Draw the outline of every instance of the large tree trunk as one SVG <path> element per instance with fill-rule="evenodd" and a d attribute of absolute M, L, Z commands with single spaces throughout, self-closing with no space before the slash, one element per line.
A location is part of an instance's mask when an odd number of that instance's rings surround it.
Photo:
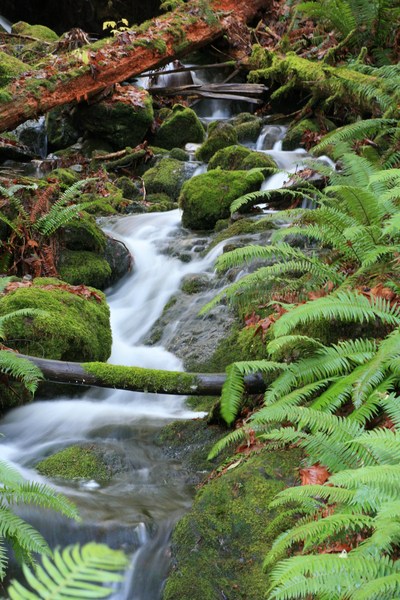
<path fill-rule="evenodd" d="M 76 363 L 45 359 L 24 355 L 18 355 L 27 359 L 39 367 L 44 375 L 45 380 L 58 383 L 70 384 L 127 390 L 134 391 L 178 395 L 217 396 L 221 394 L 222 387 L 226 378 L 226 374 L 203 374 L 165 371 L 113 365 L 105 363 Z M 260 373 L 245 376 L 246 392 L 251 393 L 259 393 L 265 391 L 265 385 Z"/>
<path fill-rule="evenodd" d="M 247 21 L 256 15 L 257 10 L 266 6 L 271 0 L 217 0 L 209 5 L 203 2 L 193 1 L 161 18 L 154 20 L 154 25 L 138 36 L 133 32 L 125 32 L 95 52 L 83 55 L 89 58 L 89 64 L 82 63 L 74 66 L 56 63 L 57 71 L 48 66 L 40 71 L 33 72 L 32 76 L 13 81 L 2 93 L 3 99 L 7 93 L 11 100 L 0 103 L 0 132 L 13 129 L 28 119 L 37 117 L 63 104 L 80 102 L 92 98 L 110 86 L 142 72 L 162 66 L 195 50 L 213 41 L 229 29 Z"/>

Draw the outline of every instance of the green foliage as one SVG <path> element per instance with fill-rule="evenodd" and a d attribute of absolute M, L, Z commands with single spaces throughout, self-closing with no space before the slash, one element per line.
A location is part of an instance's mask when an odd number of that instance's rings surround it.
<path fill-rule="evenodd" d="M 97 598 L 106 598 L 115 592 L 115 584 L 123 581 L 124 577 L 116 572 L 125 569 L 128 565 L 128 559 L 122 551 L 113 550 L 102 544 L 88 543 L 81 548 L 77 545 L 67 547 L 61 551 L 56 549 L 54 553 L 54 561 L 49 560 L 45 555 L 42 559 L 42 566 L 37 566 L 34 575 L 28 567 L 23 567 L 24 574 L 29 585 L 35 592 L 23 587 L 18 581 L 14 580 L 8 591 L 11 600 L 50 600 L 56 598 L 74 598 L 78 599 Z M 104 584 L 113 584 L 108 586 Z"/>
<path fill-rule="evenodd" d="M 73 504 L 63 495 L 59 493 L 54 489 L 44 484 L 24 481 L 18 470 L 7 463 L 0 462 L 0 518 L 0 580 L 4 578 L 7 559 L 4 547 L 5 542 L 11 544 L 18 562 L 25 564 L 34 564 L 34 553 L 52 555 L 51 551 L 44 539 L 37 531 L 12 512 L 12 506 L 22 503 L 28 505 L 32 504 L 44 508 L 49 508 L 76 520 L 80 520 Z"/>

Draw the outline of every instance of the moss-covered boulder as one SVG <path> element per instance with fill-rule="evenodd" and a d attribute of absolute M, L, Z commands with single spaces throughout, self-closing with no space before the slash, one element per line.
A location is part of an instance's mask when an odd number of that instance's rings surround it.
<path fill-rule="evenodd" d="M 30 36 L 50 42 L 56 41 L 60 38 L 54 31 L 47 27 L 42 25 L 31 25 L 22 21 L 20 21 L 12 25 L 12 33 Z"/>
<path fill-rule="evenodd" d="M 313 133 L 321 133 L 321 127 L 322 123 L 326 131 L 332 131 L 337 127 L 328 119 L 324 118 L 322 119 L 304 119 L 290 127 L 289 128 L 285 137 L 282 143 L 282 149 L 286 151 L 294 150 L 303 146 L 302 140 L 305 132 L 308 130 Z"/>
<path fill-rule="evenodd" d="M 14 57 L 9 55 L 4 52 L 0 52 L 0 88 L 4 87 L 11 83 L 12 79 L 20 77 L 24 73 L 30 68 L 26 64 Z"/>
<path fill-rule="evenodd" d="M 205 162 L 208 162 L 217 151 L 223 148 L 237 144 L 238 140 L 236 129 L 231 125 L 222 121 L 215 121 L 208 126 L 208 137 L 201 147 L 196 150 L 195 155 L 195 159 Z"/>
<path fill-rule="evenodd" d="M 104 297 L 98 292 L 103 299 L 99 304 L 93 296 L 90 300 L 84 297 L 64 290 L 59 287 L 48 289 L 32 286 L 19 288 L 0 298 L 0 316 L 24 308 L 32 308 L 44 310 L 49 314 L 45 317 L 41 316 L 29 317 L 20 317 L 6 322 L 5 329 L 7 339 L 29 340 L 29 342 L 19 342 L 17 347 L 21 352 L 50 359 L 80 362 L 91 361 L 106 361 L 111 353 L 111 332 L 109 318 L 109 309 Z M 50 281 L 36 279 L 33 283 L 39 285 L 45 284 Z M 49 280 L 54 284 L 63 284 L 61 280 Z"/>
<path fill-rule="evenodd" d="M 277 166 L 274 160 L 269 155 L 259 152 L 253 151 L 241 145 L 237 145 L 224 148 L 215 153 L 209 162 L 207 169 L 208 171 L 213 170 L 219 167 L 224 170 L 249 170 L 252 168 L 257 167 L 276 168 Z"/>
<path fill-rule="evenodd" d="M 298 472 L 300 459 L 300 450 L 285 451 L 265 452 L 253 455 L 248 461 L 241 460 L 239 455 L 225 474 L 202 487 L 197 494 L 191 512 L 181 519 L 175 527 L 172 540 L 173 566 L 163 592 L 163 600 L 198 600 L 223 598 L 227 600 L 250 599 L 254 600 L 264 598 L 270 582 L 262 567 L 266 555 L 277 536 L 291 524 L 290 518 L 284 518 L 275 525 L 270 522 L 287 509 L 271 510 L 267 507 L 278 492 L 288 485 L 292 485 Z"/>
<path fill-rule="evenodd" d="M 124 198 L 129 200 L 138 199 L 142 199 L 141 184 L 133 181 L 128 176 L 124 176 L 119 178 L 116 182 L 116 187 L 121 190 Z"/>
<path fill-rule="evenodd" d="M 209 284 L 209 280 L 207 275 L 201 274 L 187 274 L 183 279 L 180 288 L 185 294 L 190 295 L 198 293 L 203 291 L 207 288 Z"/>
<path fill-rule="evenodd" d="M 62 250 L 60 253 L 58 268 L 59 275 L 63 280 L 71 285 L 80 285 L 82 284 L 100 289 L 104 288 L 105 284 L 112 274 L 112 269 L 105 259 L 93 252 L 87 251 L 82 251 Z"/>
<path fill-rule="evenodd" d="M 182 148 L 173 148 L 170 153 L 170 158 L 171 158 L 182 161 L 188 161 L 189 159 L 189 154 L 185 152 Z"/>
<path fill-rule="evenodd" d="M 61 234 L 66 248 L 70 250 L 105 250 L 107 242 L 107 237 L 101 229 L 96 223 L 95 218 L 84 211 L 80 214 L 83 216 L 74 219 L 65 226 L 61 228 Z"/>
<path fill-rule="evenodd" d="M 49 144 L 54 149 L 64 149 L 74 144 L 78 139 L 80 135 L 76 127 L 74 126 L 68 105 L 64 105 L 53 110 L 47 113 L 46 118 L 46 131 Z"/>
<path fill-rule="evenodd" d="M 112 102 L 104 101 L 89 105 L 83 104 L 79 104 L 75 109 L 73 115 L 74 124 L 78 129 L 85 130 L 106 141 L 116 150 L 121 150 L 128 146 L 134 147 L 143 141 L 147 131 L 154 119 L 152 103 L 150 95 L 146 92 L 144 99 L 141 102 L 143 106 L 133 106 L 123 101 L 116 100 Z"/>
<path fill-rule="evenodd" d="M 57 168 L 50 172 L 48 176 L 49 179 L 58 179 L 59 182 L 68 186 L 68 187 L 72 185 L 80 179 L 79 174 L 73 170 L 69 168 Z"/>
<path fill-rule="evenodd" d="M 169 158 L 164 158 L 159 162 L 155 166 L 144 173 L 143 178 L 147 194 L 152 194 L 163 193 L 176 200 L 179 198 L 180 191 L 183 184 L 188 178 L 189 174 L 186 170 L 184 163 L 182 161 Z"/>
<path fill-rule="evenodd" d="M 195 112 L 189 108 L 183 106 L 179 104 L 175 104 L 172 110 L 167 113 L 163 122 L 155 135 L 155 145 L 171 150 L 175 148 L 183 148 L 188 142 L 197 143 L 202 143 L 205 137 L 205 131 Z"/>
<path fill-rule="evenodd" d="M 105 187 L 107 191 L 107 196 L 103 196 L 93 193 L 86 193 L 79 196 L 79 201 L 83 203 L 86 202 L 96 202 L 91 206 L 86 208 L 85 210 L 92 215 L 99 216 L 108 216 L 119 213 L 124 212 L 128 202 L 123 195 L 123 190 L 118 188 L 117 186 L 109 182 L 106 182 Z"/>
<path fill-rule="evenodd" d="M 252 114 L 248 113 L 242 113 L 234 119 L 233 124 L 237 132 L 239 142 L 256 142 L 258 138 L 261 131 L 262 126 L 260 120 Z"/>
<path fill-rule="evenodd" d="M 244 171 L 224 171 L 217 169 L 194 177 L 183 185 L 180 198 L 180 205 L 183 211 L 182 220 L 183 226 L 199 230 L 212 229 L 218 220 L 230 217 L 230 205 L 236 199 L 248 193 L 259 190 L 265 177 L 259 172 L 250 174 Z"/>
<path fill-rule="evenodd" d="M 76 445 L 59 452 L 39 462 L 36 466 L 36 470 L 42 475 L 47 477 L 67 479 L 80 479 L 109 480 L 111 477 L 111 472 L 102 457 L 98 453 L 93 451 L 89 445 L 79 446 Z"/>

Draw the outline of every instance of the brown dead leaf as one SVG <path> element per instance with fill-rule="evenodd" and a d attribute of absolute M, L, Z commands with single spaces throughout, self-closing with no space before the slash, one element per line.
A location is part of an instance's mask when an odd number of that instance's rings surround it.
<path fill-rule="evenodd" d="M 301 479 L 301 485 L 321 485 L 325 483 L 329 478 L 331 474 L 329 472 L 326 467 L 317 464 L 310 467 L 306 468 L 300 470 L 299 474 Z"/>

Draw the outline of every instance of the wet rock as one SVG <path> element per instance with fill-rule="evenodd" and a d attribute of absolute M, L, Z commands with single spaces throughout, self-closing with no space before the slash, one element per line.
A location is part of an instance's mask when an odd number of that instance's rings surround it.
<path fill-rule="evenodd" d="M 189 295 L 198 293 L 207 289 L 209 283 L 209 279 L 207 275 L 203 274 L 187 274 L 183 279 L 180 288 L 184 293 Z"/>
<path fill-rule="evenodd" d="M 68 104 L 48 112 L 46 116 L 46 131 L 49 145 L 53 149 L 64 149 L 74 144 L 79 139 L 80 135 L 73 123 L 70 114 L 70 108 Z"/>
<path fill-rule="evenodd" d="M 99 255 L 107 261 L 111 269 L 111 275 L 104 281 L 103 288 L 109 287 L 120 280 L 125 275 L 130 271 L 133 265 L 133 258 L 125 245 L 118 240 L 107 236 L 107 241 L 105 250 Z"/>
<path fill-rule="evenodd" d="M 285 130 L 283 127 L 277 126 L 271 126 L 266 127 L 263 131 L 262 146 L 261 150 L 268 150 L 273 148 L 276 142 L 282 139 L 283 134 Z"/>
<path fill-rule="evenodd" d="M 293 150 L 304 146 L 302 141 L 305 131 L 308 130 L 313 133 L 321 133 L 321 124 L 329 132 L 337 128 L 332 122 L 325 118 L 321 118 L 321 120 L 315 119 L 304 119 L 290 127 L 282 143 L 282 149 L 286 151 Z"/>
<path fill-rule="evenodd" d="M 147 171 L 143 176 L 145 186 L 147 194 L 157 194 L 161 193 L 165 194 L 175 201 L 178 200 L 182 185 L 190 177 L 190 171 L 187 170 L 184 163 L 179 160 L 168 158 L 163 158 L 157 165 Z"/>
<path fill-rule="evenodd" d="M 139 201 L 132 201 L 124 208 L 123 213 L 126 214 L 142 214 L 147 212 L 148 211 L 148 207 L 141 202 Z"/>
<path fill-rule="evenodd" d="M 89 105 L 84 104 L 80 104 L 73 110 L 73 120 L 76 127 L 82 130 L 86 130 L 107 142 L 116 150 L 121 150 L 128 146 L 135 147 L 143 141 L 148 129 L 153 122 L 153 112 L 152 103 L 150 95 L 147 92 L 142 102 L 143 106 L 133 106 L 127 103 L 117 100 L 108 102 L 104 101 Z"/>
<path fill-rule="evenodd" d="M 231 125 L 223 121 L 213 121 L 208 128 L 208 138 L 195 153 L 195 159 L 204 162 L 208 162 L 217 151 L 223 148 L 237 144 L 238 140 L 236 129 Z"/>
<path fill-rule="evenodd" d="M 21 144 L 25 145 L 31 149 L 33 153 L 44 158 L 47 156 L 47 140 L 45 118 L 41 117 L 37 120 L 29 120 L 17 127 L 15 131 Z"/>
<path fill-rule="evenodd" d="M 249 170 L 256 167 L 277 168 L 275 161 L 269 156 L 263 153 L 250 150 L 244 146 L 239 145 L 229 146 L 217 151 L 208 163 L 207 171 L 213 170 L 219 167 L 224 170 Z"/>
<path fill-rule="evenodd" d="M 9 140 L 3 136 L 0 137 L 0 164 L 7 160 L 27 162 L 34 158 L 34 153 L 26 146 L 15 141 L 11 139 Z"/>
<path fill-rule="evenodd" d="M 217 169 L 194 177 L 183 185 L 180 198 L 180 205 L 183 211 L 182 220 L 182 226 L 197 230 L 212 229 L 218 220 L 230 217 L 230 206 L 234 200 L 250 192 L 259 190 L 264 178 L 260 172 L 249 174 L 244 171 L 224 171 Z"/>
<path fill-rule="evenodd" d="M 261 129 L 261 124 L 259 119 L 253 115 L 249 113 L 242 113 L 234 119 L 233 124 L 237 132 L 239 142 L 256 142 L 260 133 Z"/>
<path fill-rule="evenodd" d="M 202 143 L 205 137 L 204 129 L 195 112 L 189 108 L 183 106 L 179 104 L 175 104 L 171 112 L 167 113 L 163 122 L 154 137 L 155 145 L 171 150 L 175 148 L 184 148 L 187 143 Z"/>

